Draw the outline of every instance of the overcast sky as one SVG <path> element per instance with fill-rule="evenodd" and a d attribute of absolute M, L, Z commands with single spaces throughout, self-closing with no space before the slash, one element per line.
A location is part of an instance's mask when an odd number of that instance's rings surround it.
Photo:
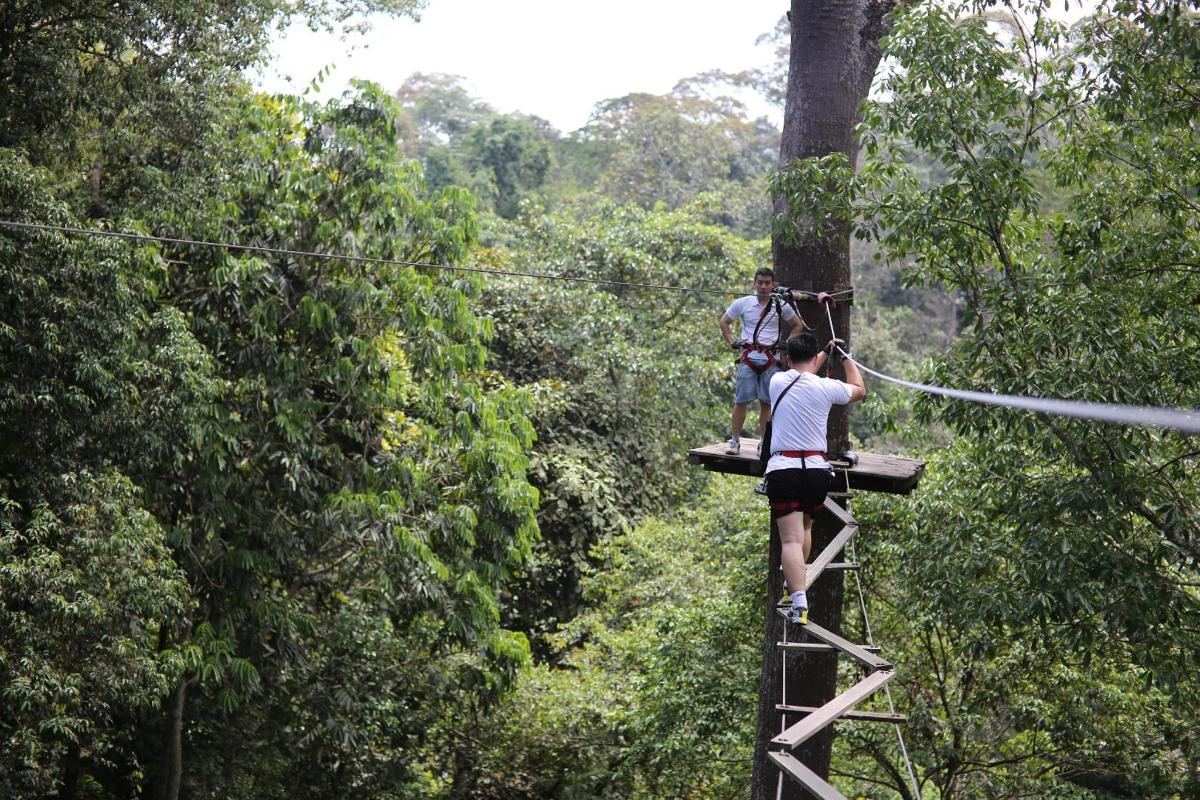
<path fill-rule="evenodd" d="M 668 93 L 679 79 L 716 68 L 734 71 L 768 64 L 772 58 L 770 45 L 754 45 L 759 35 L 770 32 L 789 6 L 786 0 L 613 0 L 603 3 L 585 3 L 578 0 L 430 0 L 419 21 L 377 19 L 370 34 L 343 42 L 335 35 L 312 33 L 302 26 L 292 28 L 274 44 L 274 62 L 255 82 L 266 91 L 300 92 L 325 65 L 336 66 L 321 90 L 320 97 L 340 95 L 350 78 L 367 78 L 393 91 L 413 72 L 441 72 L 464 76 L 467 89 L 502 112 L 518 111 L 543 117 L 565 133 L 585 125 L 595 102 L 635 92 Z"/>

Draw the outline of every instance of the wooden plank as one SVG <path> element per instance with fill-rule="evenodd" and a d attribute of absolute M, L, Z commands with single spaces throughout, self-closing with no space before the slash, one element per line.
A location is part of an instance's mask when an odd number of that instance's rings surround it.
<path fill-rule="evenodd" d="M 916 487 L 923 473 L 925 462 L 900 456 L 885 455 L 869 453 L 859 453 L 859 462 L 847 470 L 835 465 L 835 485 L 839 490 L 845 487 L 844 473 L 848 473 L 850 489 L 876 491 L 898 494 L 908 494 Z M 735 474 L 761 476 L 763 466 L 756 456 L 757 439 L 743 438 L 741 454 L 734 456 L 724 455 L 725 443 L 701 446 L 688 451 L 688 463 L 699 465 L 708 470 Z"/>
<path fill-rule="evenodd" d="M 864 721 L 898 723 L 905 723 L 908 719 L 906 715 L 883 712 L 855 711 L 847 711 L 838 719 L 850 721 Z M 782 704 L 776 704 L 776 710 L 790 713 L 809 714 L 816 712 L 820 707 L 804 706 L 797 706 Z"/>
<path fill-rule="evenodd" d="M 849 800 L 846 797 L 789 753 L 781 752 L 768 752 L 768 757 L 781 771 L 785 775 L 797 783 L 818 800 Z"/>
<path fill-rule="evenodd" d="M 807 625 L 801 626 L 808 635 L 824 643 L 831 645 L 836 649 L 854 658 L 872 670 L 889 670 L 893 667 L 891 663 L 870 653 L 864 648 L 845 639 L 810 621 Z"/>
<path fill-rule="evenodd" d="M 757 454 L 758 439 L 743 438 L 739 455 L 725 455 L 725 443 L 706 445 L 688 450 L 689 463 L 703 465 L 706 469 L 737 474 L 762 475 L 763 464 L 759 460 Z"/>
<path fill-rule="evenodd" d="M 827 570 L 857 571 L 861 568 L 861 562 L 832 562 L 825 566 Z"/>
<path fill-rule="evenodd" d="M 817 642 L 777 642 L 777 647 L 787 650 L 802 652 L 840 652 L 831 645 Z M 882 649 L 877 645 L 859 645 L 866 651 L 872 653 L 879 653 Z"/>
<path fill-rule="evenodd" d="M 806 589 L 811 587 L 821 575 L 828 565 L 842 550 L 850 539 L 854 536 L 858 529 L 857 523 L 842 528 L 839 532 L 813 561 L 808 565 L 806 575 L 807 585 Z"/>
<path fill-rule="evenodd" d="M 845 525 L 852 525 L 857 526 L 858 522 L 851 516 L 844 506 L 840 505 L 831 494 L 827 494 L 823 504 L 825 509 L 831 513 L 841 521 Z"/>
<path fill-rule="evenodd" d="M 872 694 L 895 677 L 895 671 L 888 670 L 876 672 L 868 676 L 815 711 L 771 740 L 771 743 L 791 749 L 802 743 L 836 720 L 855 705 Z"/>

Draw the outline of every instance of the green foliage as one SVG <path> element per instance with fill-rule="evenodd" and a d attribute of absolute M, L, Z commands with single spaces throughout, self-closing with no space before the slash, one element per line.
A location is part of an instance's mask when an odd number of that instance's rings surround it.
<path fill-rule="evenodd" d="M 196 648 L 193 747 L 212 756 L 243 734 L 248 751 L 277 749 L 278 775 L 304 775 L 311 792 L 371 797 L 410 777 L 418 752 L 403 755 L 423 727 L 420 718 L 401 717 L 399 708 L 424 702 L 476 669 L 476 682 L 502 682 L 528 654 L 497 635 L 499 588 L 532 547 L 536 497 L 524 478 L 532 432 L 520 392 L 483 386 L 485 324 L 473 316 L 468 299 L 480 291 L 473 282 L 404 266 L 203 251 L 188 253 L 186 267 L 173 271 L 165 293 L 187 314 L 201 343 L 217 354 L 231 393 L 213 415 L 182 473 L 155 488 L 174 524 L 171 537 L 202 609 L 183 641 Z M 427 200 L 417 172 L 393 147 L 394 115 L 389 99 L 366 84 L 353 97 L 322 109 L 289 99 L 250 99 L 238 115 L 235 195 L 182 224 L 220 226 L 196 232 L 203 238 L 230 238 L 293 250 L 343 250 L 368 258 L 445 263 L 462 259 L 476 231 L 468 197 L 452 189 Z M 205 758 L 187 777 L 193 792 L 231 786 L 271 787 L 253 776 L 258 762 L 218 770 Z M 223 720 L 233 711 L 271 724 L 264 729 Z M 488 643 L 475 658 L 456 664 L 458 650 Z M 451 691 L 451 701 L 478 691 L 472 687 Z M 363 656 L 377 651 L 387 668 Z"/>
<path fill-rule="evenodd" d="M 473 128 L 465 140 L 464 147 L 468 166 L 486 175 L 486 182 L 477 193 L 493 207 L 498 215 L 506 219 L 512 219 L 517 215 L 521 201 L 544 184 L 553 165 L 552 151 L 549 142 L 552 131 L 538 127 L 532 119 L 518 117 L 500 117 L 492 120 L 488 125 Z"/>
<path fill-rule="evenodd" d="M 1115 47 L 1108 40 L 1114 30 L 1130 30 L 1118 17 L 1084 30 L 1076 47 L 1097 61 L 1082 69 L 1062 30 L 1038 15 L 1025 44 L 991 33 L 982 22 L 952 23 L 938 10 L 915 12 L 896 26 L 892 46 L 909 69 L 888 81 L 897 98 L 874 117 L 882 133 L 907 136 L 950 166 L 948 181 L 926 190 L 904 185 L 879 200 L 885 247 L 914 259 L 914 278 L 952 283 L 965 293 L 968 328 L 931 377 L 942 385 L 983 386 L 997 391 L 1148 405 L 1191 406 L 1197 402 L 1193 380 L 1198 329 L 1189 301 L 1199 287 L 1188 263 L 1197 245 L 1196 210 L 1181 187 L 1195 181 L 1194 156 L 1200 145 L 1192 128 L 1116 112 L 1146 101 L 1141 89 L 1123 91 L 1107 79 L 1132 57 L 1125 42 Z M 1034 618 L 1067 620 L 1121 598 L 1105 615 L 1107 624 L 1143 646 L 1143 664 L 1170 682 L 1182 667 L 1175 654 L 1180 626 L 1188 627 L 1200 608 L 1186 584 L 1196 565 L 1196 484 L 1183 469 L 1192 449 L 1185 439 L 1150 429 L 1104 427 L 948 404 L 941 412 L 946 421 L 980 445 L 975 457 L 1008 478 L 1011 498 L 992 520 L 1018 523 L 1028 559 L 1057 575 L 1024 569 Z M 1033 163 L 1045 164 L 1067 202 L 1062 212 L 1042 214 L 1032 175 Z M 1187 88 L 1174 85 L 1155 105 L 1177 104 Z M 1079 627 L 1076 644 L 1090 647 L 1102 639 Z M 1178 33 L 1188 41 L 1197 34 L 1193 21 L 1180 21 Z M 1043 580 L 1066 589 L 1041 600 Z M 941 99 L 935 104 L 923 99 L 935 80 Z M 1139 556 L 1116 568 L 1116 553 Z M 1062 559 L 1062 541 L 1071 542 L 1071 559 Z M 1154 41 L 1155 31 L 1144 30 L 1134 38 Z"/>
<path fill-rule="evenodd" d="M 114 473 L 99 475 L 84 472 L 63 476 L 42 486 L 46 499 L 34 506 L 15 501 L 8 484 L 0 501 L 0 768 L 0 790 L 7 797 L 46 796 L 63 787 L 75 791 L 78 779 L 68 766 L 80 760 L 109 765 L 128 792 L 140 785 L 140 767 L 132 755 L 126 723 L 140 713 L 152 711 L 183 671 L 179 652 L 160 647 L 166 621 L 183 616 L 190 606 L 186 581 L 171 557 L 162 527 L 141 505 L 139 494 L 128 480 Z"/>
<path fill-rule="evenodd" d="M 0 475 L 20 478 L 30 494 L 17 496 L 20 501 L 40 502 L 41 482 L 80 469 L 103 469 L 112 453 L 136 471 L 170 460 L 176 441 L 188 439 L 198 420 L 199 407 L 221 391 L 208 357 L 191 336 L 182 317 L 171 309 L 154 308 L 153 296 L 164 265 L 148 250 L 134 250 L 110 241 L 70 239 L 54 233 L 6 233 L 0 240 L 0 285 L 6 310 L 0 330 L 0 363 L 4 366 L 0 388 Z M 13 151 L 0 151 L 0 206 L 8 220 L 76 225 L 77 221 L 51 201 L 43 187 L 50 176 L 33 170 Z"/>
<path fill-rule="evenodd" d="M 222 0 L 192 2 L 131 0 L 117 4 L 93 0 L 65 4 L 35 0 L 11 0 L 0 17 L 0 148 L 22 148 L 34 164 L 54 167 L 79 212 L 91 217 L 115 217 L 135 203 L 146 209 L 182 199 L 169 193 L 186 183 L 197 196 L 214 187 L 204 181 L 204 148 L 196 146 L 219 126 L 231 94 L 242 90 L 241 71 L 262 60 L 274 24 L 307 18 L 314 25 L 346 20 L 352 15 L 373 12 L 412 14 L 420 0 L 260 0 L 234 3 Z"/>
<path fill-rule="evenodd" d="M 695 96 L 633 94 L 598 104 L 591 121 L 580 133 L 581 139 L 596 149 L 602 166 L 597 189 L 606 197 L 650 208 L 659 201 L 674 209 L 693 199 L 700 191 L 721 189 L 724 182 L 763 175 L 775 164 L 775 131 L 744 121 L 741 108 Z"/>
<path fill-rule="evenodd" d="M 402 109 L 399 138 L 406 152 L 420 160 L 431 187 L 458 185 L 472 190 L 484 209 L 513 220 L 525 201 L 555 209 L 576 205 L 601 207 L 612 202 L 651 209 L 661 202 L 671 209 L 689 206 L 710 221 L 743 235 L 764 236 L 770 211 L 763 194 L 763 182 L 775 163 L 778 133 L 766 119 L 749 120 L 743 104 L 725 95 L 712 96 L 713 82 L 706 75 L 682 82 L 670 95 L 637 94 L 601 102 L 586 128 L 565 137 L 538 118 L 517 114 L 502 114 L 470 95 L 455 76 L 415 73 L 395 92 Z"/>
<path fill-rule="evenodd" d="M 761 640 L 766 515 L 739 480 L 708 481 L 682 464 L 685 450 L 725 428 L 729 365 L 714 328 L 723 298 L 580 283 L 468 278 L 398 262 L 462 263 L 583 278 L 724 289 L 742 284 L 767 253 L 738 234 L 765 234 L 775 132 L 715 89 L 763 76 L 697 76 L 664 96 L 634 95 L 601 103 L 585 131 L 564 138 L 536 118 L 499 114 L 446 76 L 413 76 L 392 100 L 366 83 L 328 106 L 248 95 L 236 72 L 259 59 L 271 23 L 300 15 L 328 25 L 372 8 L 411 13 L 409 0 L 263 3 L 13 6 L 0 13 L 0 217 L 72 225 L 85 216 L 170 235 L 363 256 L 358 262 L 0 231 L 0 793 L 11 797 L 164 795 L 176 776 L 186 797 L 513 798 L 734 798 L 746 793 Z M 849 223 L 865 242 L 856 265 L 855 354 L 887 372 L 970 388 L 1194 408 L 1197 370 L 1197 20 L 1175 5 L 1109 4 L 1111 13 L 1070 31 L 1048 20 L 1042 3 L 987 16 L 928 3 L 897 16 L 888 48 L 896 65 L 867 109 L 862 169 L 836 159 L 799 162 L 772 182 L 793 215 L 778 224 L 798 238 Z M 874 631 L 900 666 L 900 710 L 926 797 L 1196 795 L 1197 492 L 1194 448 L 1181 437 L 922 400 L 878 390 L 854 430 L 871 449 L 923 442 L 932 462 L 914 501 L 857 506 Z M 835 764 L 863 796 L 907 792 L 890 730 L 845 724 Z M 183 775 L 170 771 L 173 709 L 182 711 Z"/>
<path fill-rule="evenodd" d="M 1016 797 L 1030 792 L 1057 797 L 1126 796 L 1190 796 L 1199 752 L 1189 711 L 1196 699 L 1190 686 L 1165 689 L 1147 685 L 1148 674 L 1137 665 L 1145 643 L 1112 637 L 1108 620 L 1124 598 L 1114 593 L 1105 607 L 1079 611 L 1072 620 L 1030 622 L 1049 604 L 1067 599 L 1076 603 L 1117 583 L 1113 576 L 1126 568 L 1127 554 L 1111 552 L 1111 569 L 1082 586 L 1061 578 L 1077 573 L 1073 563 L 1090 538 L 1054 532 L 1059 556 L 1048 565 L 1031 558 L 1030 534 L 1008 521 L 992 503 L 1007 504 L 1023 491 L 1001 480 L 994 464 L 981 464 L 971 443 L 961 442 L 932 456 L 920 491 L 911 501 L 870 496 L 854 510 L 862 525 L 856 556 L 869 566 L 864 572 L 873 632 L 901 672 L 892 689 L 902 711 L 911 718 L 903 730 L 921 784 L 941 797 Z M 895 735 L 885 730 L 854 728 L 838 743 L 845 774 L 873 777 L 903 792 Z M 1083 636 L 1105 637 L 1104 647 L 1088 648 L 1077 644 Z M 856 630 L 862 619 L 853 613 L 846 628 Z"/>
<path fill-rule="evenodd" d="M 478 745 L 476 782 L 469 785 L 471 797 L 608 798 L 732 798 L 746 796 L 753 742 L 765 584 L 764 509 L 747 503 L 745 480 L 717 480 L 694 506 L 676 516 L 648 519 L 597 548 L 597 568 L 586 580 L 591 607 L 562 631 L 560 646 L 571 648 L 560 666 L 540 666 L 524 673 L 513 695 L 496 712 L 493 728 Z"/>
<path fill-rule="evenodd" d="M 426 178 L 432 189 L 459 186 L 470 189 L 483 207 L 508 220 L 516 216 L 523 201 L 534 197 L 546 182 L 555 164 L 554 146 L 559 134 L 542 119 L 518 114 L 502 115 L 486 104 L 470 96 L 460 84 L 457 76 L 416 73 L 408 78 L 395 95 L 401 106 L 400 126 L 402 147 L 423 163 Z"/>
<path fill-rule="evenodd" d="M 16 596 L 30 591 L 30 607 L 5 605 L 6 649 L 0 677 L 28 715 L 1 720 L 10 747 L 2 755 L 16 797 L 80 791 L 125 797 L 170 783 L 168 711 L 181 701 L 186 730 L 184 792 L 291 796 L 303 780 L 311 796 L 385 796 L 425 782 L 424 730 L 450 708 L 497 697 L 529 655 L 524 638 L 499 630 L 498 592 L 533 546 L 536 494 L 525 479 L 532 433 L 525 393 L 488 382 L 482 370 L 488 325 L 471 312 L 477 282 L 391 264 L 272 257 L 182 246 L 168 249 L 46 234 L 3 234 L 3 418 L 4 562 Z M 143 225 L 190 238 L 244 241 L 293 250 L 340 250 L 385 260 L 451 262 L 463 259 L 477 232 L 471 198 L 454 188 L 431 195 L 394 146 L 395 109 L 376 87 L 364 86 L 344 102 L 320 108 L 288 98 L 243 98 L 230 118 L 213 172 L 199 177 L 221 187 L 203 207 L 164 202 Z M 0 161 L 0 198 L 8 218 L 76 224 L 44 191 L 52 179 L 6 151 Z M 83 603 L 87 622 L 70 631 L 54 615 L 71 603 Z M 116 542 L 135 556 L 123 573 L 110 563 Z M 258 757 L 226 764 L 230 747 Z M 84 570 L 109 592 L 79 582 Z M 103 508 L 97 522 L 78 508 Z M 423 719 L 405 710 L 428 704 Z"/>
<path fill-rule="evenodd" d="M 717 432 L 727 411 L 727 372 L 719 336 L 697 337 L 697 324 L 715 326 L 716 311 L 711 297 L 693 292 L 647 292 L 625 287 L 545 281 L 495 281 L 484 305 L 495 326 L 493 365 L 514 383 L 539 387 L 538 444 L 532 456 L 531 477 L 543 495 L 538 521 L 544 538 L 516 601 L 521 621 L 532 630 L 542 630 L 549 621 L 568 619 L 578 608 L 577 580 L 591 546 L 643 514 L 668 508 L 688 494 L 700 476 L 682 468 L 684 455 L 705 427 Z M 507 248 L 486 253 L 494 266 L 593 279 L 716 288 L 727 286 L 752 272 L 749 245 L 685 212 L 644 212 L 635 207 L 611 207 L 577 220 L 567 215 L 527 216 L 510 228 Z"/>

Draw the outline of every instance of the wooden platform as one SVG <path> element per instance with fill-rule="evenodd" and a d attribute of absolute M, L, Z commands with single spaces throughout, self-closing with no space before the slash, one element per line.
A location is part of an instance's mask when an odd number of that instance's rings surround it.
<path fill-rule="evenodd" d="M 852 490 L 875 491 L 896 494 L 908 494 L 917 486 L 925 466 L 924 461 L 898 456 L 858 453 L 858 463 L 848 469 L 849 485 Z M 713 444 L 691 449 L 688 453 L 689 463 L 702 466 L 706 470 L 742 475 L 761 476 L 763 467 L 756 455 L 758 440 L 743 438 L 741 453 L 737 455 L 725 455 L 725 443 Z M 842 475 L 847 472 L 846 463 L 834 460 L 833 465 L 839 476 L 834 486 L 844 486 Z"/>

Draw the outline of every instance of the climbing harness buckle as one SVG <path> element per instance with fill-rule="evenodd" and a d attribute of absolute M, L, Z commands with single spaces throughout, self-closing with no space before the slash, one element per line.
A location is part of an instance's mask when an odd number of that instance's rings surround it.
<path fill-rule="evenodd" d="M 742 347 L 742 353 L 739 361 L 747 366 L 757 374 L 761 374 L 766 371 L 777 362 L 774 345 L 761 344 L 748 342 L 743 342 Z"/>

